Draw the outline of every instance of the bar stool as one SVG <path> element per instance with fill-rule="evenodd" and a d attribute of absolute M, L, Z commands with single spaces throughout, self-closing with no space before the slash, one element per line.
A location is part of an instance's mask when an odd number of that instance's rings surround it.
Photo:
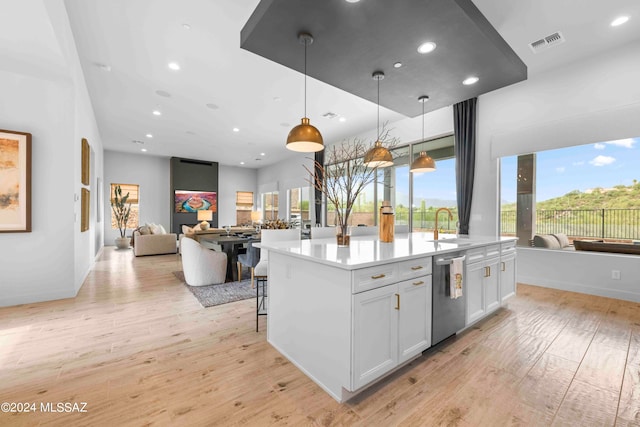
<path fill-rule="evenodd" d="M 268 310 L 268 300 L 267 296 L 268 288 L 268 250 L 261 248 L 260 253 L 260 260 L 254 268 L 254 278 L 256 282 L 256 300 L 257 304 L 256 311 L 256 332 L 260 331 L 258 320 L 260 315 L 266 315 Z M 261 244 L 268 244 L 280 241 L 293 241 L 302 239 L 300 229 L 288 229 L 264 230 L 261 231 Z"/>

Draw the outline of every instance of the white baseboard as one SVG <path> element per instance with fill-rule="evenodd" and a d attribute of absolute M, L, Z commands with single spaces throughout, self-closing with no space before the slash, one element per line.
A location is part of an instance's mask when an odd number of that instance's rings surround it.
<path fill-rule="evenodd" d="M 0 298 L 0 307 L 6 307 L 18 305 L 35 303 L 56 300 L 70 298 L 74 298 L 77 294 L 71 290 L 60 290 L 56 291 L 52 291 L 43 293 L 42 292 L 12 296 L 8 298 Z"/>

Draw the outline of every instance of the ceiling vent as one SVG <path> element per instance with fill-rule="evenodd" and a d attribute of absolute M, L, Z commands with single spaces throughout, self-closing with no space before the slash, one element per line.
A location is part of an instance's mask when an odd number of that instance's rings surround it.
<path fill-rule="evenodd" d="M 529 44 L 529 46 L 534 53 L 537 53 L 543 50 L 545 50 L 551 47 L 565 42 L 566 40 L 560 32 L 556 32 L 552 34 L 541 39 L 535 41 Z"/>
<path fill-rule="evenodd" d="M 322 115 L 322 117 L 329 119 L 333 119 L 339 116 L 335 113 L 331 112 L 328 112 Z"/>

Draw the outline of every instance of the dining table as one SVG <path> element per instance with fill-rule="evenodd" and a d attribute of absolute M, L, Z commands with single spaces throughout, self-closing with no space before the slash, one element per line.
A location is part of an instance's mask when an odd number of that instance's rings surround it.
<path fill-rule="evenodd" d="M 239 233 L 227 235 L 222 234 L 218 235 L 214 234 L 201 236 L 199 241 L 215 245 L 219 245 L 227 255 L 227 262 L 226 281 L 238 281 L 238 275 L 236 266 L 237 262 L 237 257 L 241 247 L 250 241 L 255 242 L 260 242 L 260 234 Z"/>

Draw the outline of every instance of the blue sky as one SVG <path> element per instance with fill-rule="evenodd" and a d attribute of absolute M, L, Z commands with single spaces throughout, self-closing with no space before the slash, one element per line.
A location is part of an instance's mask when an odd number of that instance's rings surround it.
<path fill-rule="evenodd" d="M 538 152 L 536 158 L 536 198 L 538 202 L 561 196 L 573 190 L 583 191 L 597 187 L 608 188 L 618 185 L 632 185 L 634 179 L 640 181 L 640 174 L 639 170 L 640 162 L 640 138 L 626 139 Z M 516 184 L 517 156 L 502 158 L 501 183 L 501 197 L 503 202 L 511 203 L 516 201 Z"/>

